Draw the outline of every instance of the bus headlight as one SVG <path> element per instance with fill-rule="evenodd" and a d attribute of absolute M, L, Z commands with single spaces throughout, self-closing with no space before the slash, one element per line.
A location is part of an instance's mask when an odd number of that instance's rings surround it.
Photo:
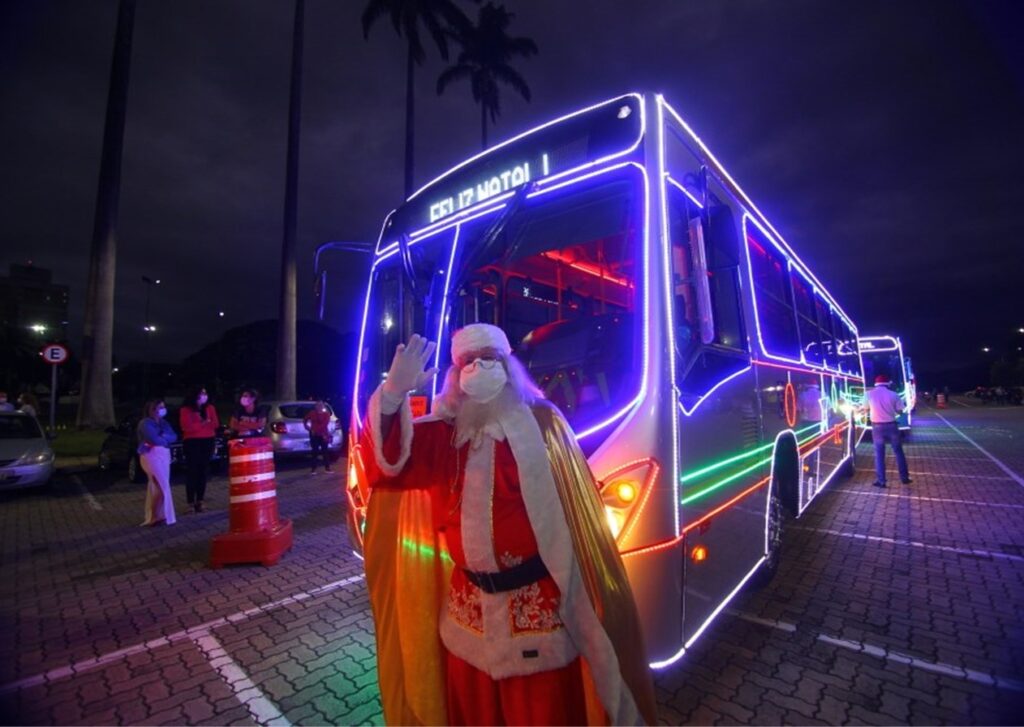
<path fill-rule="evenodd" d="M 617 538 L 620 533 L 625 522 L 625 514 L 621 511 L 606 504 L 605 508 L 607 520 L 613 537 Z"/>
<path fill-rule="evenodd" d="M 654 482 L 657 478 L 659 467 L 654 460 L 650 458 L 629 462 L 609 472 L 599 482 L 600 492 L 605 508 L 606 518 L 613 537 L 617 540 L 621 537 L 628 541 L 640 514 L 644 509 Z"/>

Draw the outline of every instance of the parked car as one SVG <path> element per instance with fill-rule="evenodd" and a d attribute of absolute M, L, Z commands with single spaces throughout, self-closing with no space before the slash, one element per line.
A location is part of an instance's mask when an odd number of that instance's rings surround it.
<path fill-rule="evenodd" d="M 115 427 L 107 427 L 107 436 L 103 442 L 98 457 L 98 465 L 100 469 L 107 470 L 126 467 L 129 480 L 136 483 L 146 482 L 147 476 L 141 466 L 137 452 L 138 447 L 137 434 L 139 416 L 125 418 Z M 169 447 L 172 467 L 184 463 L 181 435 L 175 416 L 167 419 L 178 434 L 179 439 Z M 227 438 L 220 432 L 215 438 L 215 444 L 212 461 L 227 460 Z"/>
<path fill-rule="evenodd" d="M 48 436 L 44 434 L 35 417 L 19 412 L 0 412 L 0 489 L 13 489 L 47 484 L 54 470 L 54 452 L 50 446 Z"/>
<path fill-rule="evenodd" d="M 304 425 L 304 418 L 316 405 L 315 401 L 272 401 L 263 404 L 267 419 L 267 423 L 264 435 L 272 441 L 274 453 L 280 455 L 310 452 L 309 434 Z M 331 415 L 330 429 L 331 437 L 328 443 L 328 450 L 333 453 L 341 451 L 343 444 L 343 433 L 337 417 L 328 403 L 328 410 Z"/>

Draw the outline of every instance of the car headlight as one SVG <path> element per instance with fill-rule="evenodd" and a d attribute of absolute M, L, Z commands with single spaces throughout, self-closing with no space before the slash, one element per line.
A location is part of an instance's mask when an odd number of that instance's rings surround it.
<path fill-rule="evenodd" d="M 31 465 L 38 464 L 43 464 L 51 462 L 54 457 L 52 450 L 47 452 L 45 452 L 34 454 L 28 454 L 22 457 L 19 464 Z"/>

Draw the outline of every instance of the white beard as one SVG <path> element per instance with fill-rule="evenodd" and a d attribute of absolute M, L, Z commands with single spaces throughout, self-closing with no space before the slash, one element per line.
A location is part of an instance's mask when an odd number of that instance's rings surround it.
<path fill-rule="evenodd" d="M 456 447 L 461 447 L 466 441 L 474 441 L 475 446 L 479 446 L 481 434 L 486 433 L 496 439 L 495 434 L 504 439 L 500 424 L 501 415 L 513 408 L 524 406 L 512 388 L 507 383 L 503 390 L 493 399 L 485 403 L 476 402 L 466 397 L 461 400 L 454 417 Z"/>

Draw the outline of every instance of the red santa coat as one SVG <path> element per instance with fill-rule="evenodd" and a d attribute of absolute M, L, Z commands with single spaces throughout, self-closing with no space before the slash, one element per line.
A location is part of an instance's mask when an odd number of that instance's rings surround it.
<path fill-rule="evenodd" d="M 654 721 L 653 693 L 632 597 L 619 557 L 603 517 L 603 509 L 585 460 L 561 415 L 551 405 L 512 405 L 472 441 L 458 441 L 452 421 L 432 415 L 413 422 L 407 402 L 386 438 L 381 434 L 379 392 L 371 397 L 362 447 L 374 453 L 366 468 L 372 487 L 365 542 L 368 580 L 377 628 L 382 699 L 388 722 L 444 722 L 442 679 L 437 638 L 455 655 L 495 679 L 533 674 L 565 666 L 582 654 L 592 721 L 631 724 Z M 510 592 L 487 594 L 471 583 L 461 569 L 489 572 L 507 569 L 539 553 L 550 575 L 533 584 Z"/>

